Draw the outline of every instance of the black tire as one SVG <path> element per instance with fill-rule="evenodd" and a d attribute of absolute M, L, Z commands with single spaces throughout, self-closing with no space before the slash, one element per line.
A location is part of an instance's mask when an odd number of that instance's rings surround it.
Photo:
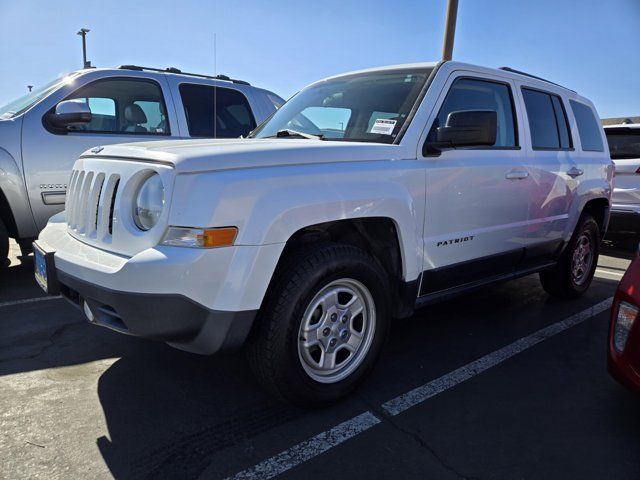
<path fill-rule="evenodd" d="M 7 266 L 8 262 L 9 244 L 9 240 L 8 233 L 4 224 L 0 219 L 0 268 Z"/>
<path fill-rule="evenodd" d="M 388 281 L 384 270 L 375 259 L 362 250 L 352 246 L 332 243 L 323 243 L 300 250 L 289 255 L 279 267 L 268 291 L 247 344 L 247 356 L 253 371 L 262 385 L 272 393 L 296 405 L 306 407 L 318 407 L 330 404 L 349 394 L 371 371 L 380 355 L 390 321 L 390 306 Z M 312 310 L 312 302 L 317 302 L 319 293 L 348 278 L 360 286 L 364 285 L 370 294 L 367 298 L 371 305 L 375 305 L 374 321 L 367 324 L 375 326 L 367 344 L 368 348 L 358 355 L 353 353 L 352 371 L 347 374 L 349 367 L 343 370 L 344 378 L 327 383 L 312 378 L 313 373 L 308 373 L 309 362 L 305 363 L 299 342 L 304 338 L 301 333 L 304 318 L 309 318 L 309 312 L 321 311 L 317 325 L 324 324 L 325 329 L 316 328 L 315 335 L 322 336 L 327 329 L 331 310 L 323 311 L 324 305 Z M 344 320 L 347 329 L 356 323 L 358 315 L 353 313 L 353 321 Z M 316 348 L 328 349 L 327 342 Z M 335 328 L 341 328 L 339 317 Z M 336 369 L 341 364 L 336 361 Z"/>
<path fill-rule="evenodd" d="M 589 287 L 593 279 L 598 260 L 601 240 L 599 225 L 590 214 L 584 213 L 581 217 L 569 243 L 567 247 L 561 256 L 557 266 L 552 269 L 541 272 L 540 277 L 542 285 L 546 292 L 555 297 L 563 299 L 571 299 L 580 297 Z M 588 240 L 591 257 L 586 268 L 582 269 L 583 275 L 577 275 L 574 271 L 574 255 L 584 242 L 585 238 Z M 581 252 L 577 252 L 578 258 Z"/>

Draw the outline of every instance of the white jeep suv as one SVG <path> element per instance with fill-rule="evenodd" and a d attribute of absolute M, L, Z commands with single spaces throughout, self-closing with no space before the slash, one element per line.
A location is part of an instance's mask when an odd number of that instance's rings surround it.
<path fill-rule="evenodd" d="M 244 345 L 258 378 L 268 389 L 297 404 L 314 405 L 329 403 L 351 391 L 373 368 L 392 318 L 409 316 L 418 306 L 494 282 L 539 272 L 545 290 L 558 297 L 577 297 L 589 287 L 597 261 L 600 241 L 608 221 L 613 170 L 604 133 L 591 102 L 565 87 L 509 69 L 491 69 L 453 62 L 393 66 L 350 73 L 322 80 L 304 88 L 246 139 L 174 141 L 108 146 L 83 153 L 72 170 L 66 212 L 53 216 L 35 244 L 37 281 L 51 293 L 60 293 L 83 310 L 90 322 L 124 333 L 161 340 L 187 351 L 208 354 Z"/>

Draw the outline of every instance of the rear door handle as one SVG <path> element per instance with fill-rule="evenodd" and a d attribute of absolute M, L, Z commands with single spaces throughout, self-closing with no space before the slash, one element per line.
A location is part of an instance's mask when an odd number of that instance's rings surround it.
<path fill-rule="evenodd" d="M 518 180 L 527 178 L 529 176 L 529 172 L 525 170 L 512 170 L 505 175 L 505 178 L 511 180 Z"/>
<path fill-rule="evenodd" d="M 570 170 L 566 172 L 569 177 L 575 178 L 584 174 L 584 170 L 576 167 L 575 166 L 570 169 Z"/>

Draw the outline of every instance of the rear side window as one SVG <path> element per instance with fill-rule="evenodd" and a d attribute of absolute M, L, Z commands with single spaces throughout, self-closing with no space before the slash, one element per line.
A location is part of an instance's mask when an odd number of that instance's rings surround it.
<path fill-rule="evenodd" d="M 496 142 L 492 147 L 516 147 L 516 141 L 515 124 L 510 86 L 502 83 L 477 79 L 462 78 L 456 80 L 451 87 L 439 112 L 430 132 L 430 137 L 434 136 L 436 128 L 446 125 L 449 115 L 453 112 L 476 110 L 484 110 L 495 111 L 497 115 L 497 131 Z"/>
<path fill-rule="evenodd" d="M 575 117 L 579 133 L 581 143 L 583 151 L 595 151 L 600 152 L 604 151 L 601 134 L 601 127 L 595 116 L 593 111 L 589 106 L 573 100 L 570 100 L 571 107 Z"/>
<path fill-rule="evenodd" d="M 190 137 L 229 138 L 235 138 L 246 135 L 257 126 L 247 99 L 240 91 L 227 88 L 193 84 L 180 84 L 180 92 L 183 103 Z"/>
<path fill-rule="evenodd" d="M 605 130 L 606 135 L 609 147 L 610 153 L 612 159 L 633 159 L 640 158 L 640 128 L 610 128 Z"/>
<path fill-rule="evenodd" d="M 561 99 L 556 95 L 523 87 L 522 92 L 525 104 L 529 125 L 533 148 L 544 150 L 559 150 L 572 148 L 572 143 L 565 111 Z"/>

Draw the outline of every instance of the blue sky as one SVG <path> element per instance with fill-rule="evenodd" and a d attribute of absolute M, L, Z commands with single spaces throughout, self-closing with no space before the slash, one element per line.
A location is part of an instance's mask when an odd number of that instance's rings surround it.
<path fill-rule="evenodd" d="M 174 66 L 190 72 L 213 73 L 213 33 L 217 33 L 217 71 L 272 90 L 286 98 L 317 78 L 354 69 L 406 62 L 437 60 L 440 55 L 446 0 L 380 0 L 304 2 L 287 0 L 255 1 L 138 0 L 134 1 L 30 1 L 0 0 L 0 105 L 26 93 L 26 85 L 42 85 L 55 77 L 81 67 L 81 40 L 75 33 L 81 27 L 90 28 L 88 56 L 97 67 L 133 63 L 157 67 Z M 460 0 L 454 59 L 495 67 L 506 65 L 542 76 L 574 89 L 594 101 L 602 117 L 640 115 L 640 0 Z"/>

